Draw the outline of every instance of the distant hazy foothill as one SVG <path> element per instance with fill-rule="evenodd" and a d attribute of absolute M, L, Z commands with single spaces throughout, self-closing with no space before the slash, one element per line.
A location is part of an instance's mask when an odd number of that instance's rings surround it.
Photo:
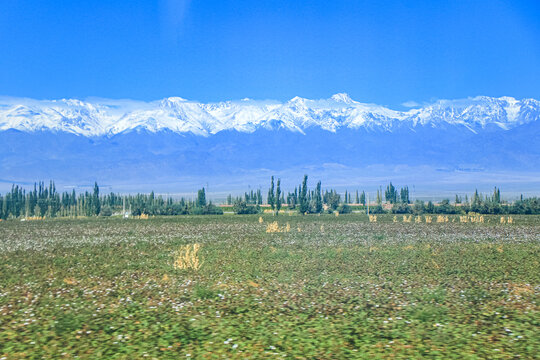
<path fill-rule="evenodd" d="M 265 182 L 269 173 L 278 173 L 290 178 L 308 172 L 328 183 L 345 186 L 357 183 L 380 183 L 381 178 L 428 187 L 435 180 L 439 189 L 444 189 L 446 183 L 470 189 L 486 181 L 486 186 L 499 185 L 518 191 L 537 189 L 540 182 L 540 102 L 532 99 L 478 97 L 460 100 L 443 100 L 406 111 L 395 111 L 379 105 L 358 103 L 345 94 L 337 94 L 328 99 L 312 100 L 296 97 L 287 102 L 244 100 L 213 103 L 200 103 L 175 97 L 153 102 L 125 100 L 56 100 L 48 101 L 14 98 L 0 98 L 0 179 L 4 184 L 54 178 L 60 183 L 78 185 L 98 180 L 119 189 L 159 188 L 168 191 L 183 191 L 207 181 L 214 185 L 214 190 L 230 190 L 233 183 L 258 185 Z"/>

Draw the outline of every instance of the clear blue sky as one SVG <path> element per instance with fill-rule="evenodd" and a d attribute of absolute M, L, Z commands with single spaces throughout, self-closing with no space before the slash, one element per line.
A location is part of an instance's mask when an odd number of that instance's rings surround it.
<path fill-rule="evenodd" d="M 337 0 L 327 1 L 229 1 L 179 0 L 143 1 L 95 0 L 91 1 L 37 0 L 5 0 L 0 4 L 0 95 L 40 98 L 87 97 L 127 98 L 153 100 L 169 96 L 179 96 L 204 102 L 245 98 L 286 100 L 296 95 L 312 98 L 325 98 L 337 92 L 347 92 L 356 100 L 398 107 L 405 101 L 427 102 L 441 98 L 459 98 L 478 95 L 540 98 L 540 1 L 343 1 Z"/>

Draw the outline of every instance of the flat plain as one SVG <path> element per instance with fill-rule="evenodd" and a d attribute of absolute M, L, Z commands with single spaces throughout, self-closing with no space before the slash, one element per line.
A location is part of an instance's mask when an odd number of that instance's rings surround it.
<path fill-rule="evenodd" d="M 284 358 L 416 358 L 495 359 L 536 358 L 540 352 L 540 320 L 538 302 L 540 291 L 540 216 L 514 216 L 512 224 L 500 224 L 500 217 L 486 216 L 484 223 L 459 223 L 459 216 L 450 216 L 448 222 L 406 223 L 389 215 L 380 216 L 372 223 L 364 213 L 347 215 L 299 216 L 246 215 L 161 217 L 146 219 L 98 218 L 0 222 L 0 359 L 79 359 Z M 198 244 L 199 269 L 176 267 L 181 246 Z"/>

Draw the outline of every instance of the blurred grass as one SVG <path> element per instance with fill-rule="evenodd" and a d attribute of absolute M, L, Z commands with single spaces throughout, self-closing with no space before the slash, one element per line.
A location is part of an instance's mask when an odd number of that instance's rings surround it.
<path fill-rule="evenodd" d="M 378 216 L 378 223 L 370 223 L 364 214 L 334 216 L 263 216 L 264 222 L 259 224 L 259 216 L 190 216 L 138 220 L 104 219 L 51 220 L 30 222 L 1 222 L 0 228 L 0 358 L 96 358 L 119 359 L 154 358 L 269 358 L 287 355 L 302 358 L 534 358 L 540 351 L 538 299 L 540 283 L 540 216 L 516 216 L 514 224 L 498 224 L 498 217 L 486 217 L 485 224 L 436 223 L 428 224 L 394 223 L 392 215 Z M 200 255 L 204 263 L 200 270 L 174 270 L 174 254 L 180 245 L 201 243 Z M 291 232 L 266 233 L 266 225 L 273 221 L 291 225 Z"/>

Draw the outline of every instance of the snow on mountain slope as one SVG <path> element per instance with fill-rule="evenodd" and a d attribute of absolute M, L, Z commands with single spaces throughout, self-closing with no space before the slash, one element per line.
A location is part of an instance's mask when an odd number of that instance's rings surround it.
<path fill-rule="evenodd" d="M 143 130 L 155 133 L 166 130 L 181 134 L 186 133 L 207 136 L 228 130 L 250 133 L 260 129 L 272 130 L 281 128 L 289 131 L 303 133 L 308 129 L 318 128 L 332 132 L 347 128 L 389 131 L 402 127 L 462 125 L 474 132 L 492 125 L 505 130 L 538 120 L 540 116 L 540 102 L 533 99 L 516 100 L 510 97 L 490 98 L 484 96 L 459 100 L 441 100 L 421 108 L 405 111 L 395 111 L 379 105 L 361 103 L 353 100 L 347 94 L 339 93 L 328 99 L 313 100 L 296 97 L 284 103 L 269 101 L 242 100 L 213 103 L 201 103 L 174 97 L 152 102 L 145 102 L 114 100 L 92 100 L 84 101 L 69 99 L 46 101 L 11 98 L 0 99 L 0 131 L 14 129 L 27 132 L 42 131 L 65 132 L 89 137 L 106 135 L 111 136 L 132 131 Z"/>
<path fill-rule="evenodd" d="M 10 106 L 3 104 L 0 105 L 0 130 L 15 129 L 25 131 L 29 131 L 48 130 L 65 132 L 87 136 L 91 136 L 104 133 L 107 129 L 115 120 L 107 111 L 108 109 L 98 104 L 93 104 L 87 103 L 77 100 L 64 100 L 39 102 L 25 100 Z"/>
<path fill-rule="evenodd" d="M 527 99 L 520 101 L 510 97 L 493 98 L 481 96 L 463 100 L 441 100 L 431 105 L 425 107 L 416 111 L 412 110 L 409 118 L 415 123 L 427 124 L 431 122 L 446 122 L 454 124 L 461 124 L 473 128 L 480 127 L 484 127 L 490 124 L 495 124 L 504 129 L 506 129 L 532 121 L 537 120 L 540 116 L 540 102 L 533 99 Z"/>

